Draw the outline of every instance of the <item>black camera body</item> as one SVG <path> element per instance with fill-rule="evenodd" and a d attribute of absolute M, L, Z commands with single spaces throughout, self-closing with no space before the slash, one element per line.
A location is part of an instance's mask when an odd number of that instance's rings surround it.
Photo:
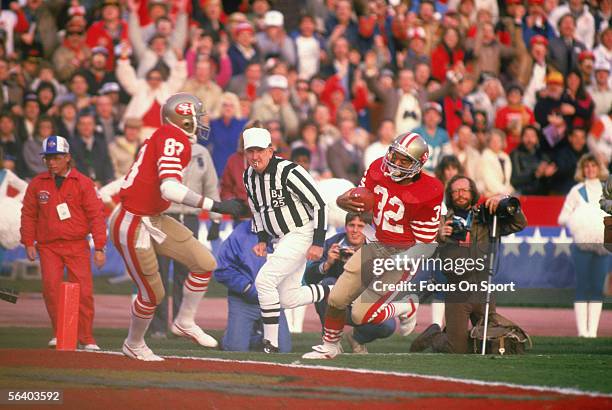
<path fill-rule="evenodd" d="M 345 262 L 353 255 L 355 251 L 354 248 L 347 246 L 343 246 L 339 248 L 340 259 L 344 262 Z"/>
<path fill-rule="evenodd" d="M 520 202 L 518 198 L 509 196 L 502 199 L 499 203 L 495 213 L 491 214 L 483 202 L 477 209 L 478 218 L 479 222 L 483 224 L 487 224 L 491 225 L 493 222 L 493 217 L 496 216 L 500 219 L 505 219 L 509 218 L 513 216 L 520 211 Z"/>
<path fill-rule="evenodd" d="M 453 215 L 451 223 L 452 232 L 450 236 L 454 239 L 458 241 L 465 241 L 467 237 L 468 232 L 470 232 L 471 228 L 471 224 L 459 216 Z"/>

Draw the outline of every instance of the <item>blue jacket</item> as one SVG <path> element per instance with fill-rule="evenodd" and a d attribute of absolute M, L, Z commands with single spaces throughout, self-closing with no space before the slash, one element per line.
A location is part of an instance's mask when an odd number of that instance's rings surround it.
<path fill-rule="evenodd" d="M 210 122 L 210 136 L 204 145 L 210 149 L 213 162 L 218 176 L 222 177 L 228 158 L 237 151 L 239 138 L 247 121 L 235 118 L 231 119 L 230 123 L 227 125 L 221 117 Z"/>
<path fill-rule="evenodd" d="M 257 291 L 255 287 L 255 279 L 259 270 L 266 261 L 266 257 L 257 257 L 251 249 L 258 243 L 257 235 L 251 232 L 251 221 L 244 221 L 235 227 L 232 233 L 221 245 L 217 254 L 217 261 L 218 267 L 213 273 L 216 280 L 228 288 L 228 293 L 242 298 L 249 303 L 258 304 L 258 298 Z"/>
<path fill-rule="evenodd" d="M 316 261 L 308 261 L 305 271 L 304 280 L 305 284 L 317 284 L 325 277 L 333 277 L 337 278 L 344 272 L 344 263 L 338 260 L 331 266 L 326 274 L 322 275 L 319 270 L 320 266 L 326 262 L 328 258 L 328 253 L 330 248 L 333 244 L 343 242 L 346 238 L 346 232 L 341 232 L 331 237 L 325 241 L 323 254 L 320 260 Z"/>

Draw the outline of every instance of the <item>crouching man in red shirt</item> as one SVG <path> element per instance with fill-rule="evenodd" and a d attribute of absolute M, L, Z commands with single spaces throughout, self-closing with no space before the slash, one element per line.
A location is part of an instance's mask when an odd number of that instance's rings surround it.
<path fill-rule="evenodd" d="M 64 268 L 67 268 L 69 282 L 80 284 L 80 298 L 78 332 L 78 341 L 84 350 L 100 350 L 93 336 L 94 307 L 90 250 L 87 235 L 92 234 L 95 246 L 94 262 L 99 269 L 105 262 L 106 226 L 103 213 L 103 204 L 96 193 L 93 181 L 79 172 L 71 166 L 71 157 L 67 140 L 60 136 L 49 136 L 43 143 L 42 155 L 49 171 L 37 175 L 28 186 L 23 203 L 21 222 L 21 242 L 25 245 L 28 257 L 31 261 L 35 260 L 38 250 L 42 274 L 44 300 L 55 334 L 56 329 L 59 288 L 64 276 Z M 49 343 L 50 348 L 56 345 L 55 336 Z"/>

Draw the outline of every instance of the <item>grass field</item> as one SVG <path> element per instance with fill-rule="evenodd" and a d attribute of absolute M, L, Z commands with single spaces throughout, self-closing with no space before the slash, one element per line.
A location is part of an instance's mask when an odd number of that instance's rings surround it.
<path fill-rule="evenodd" d="M 332 361 L 314 362 L 301 360 L 300 356 L 320 340 L 316 333 L 295 335 L 293 342 L 293 353 L 272 356 L 259 353 L 232 353 L 198 349 L 188 340 L 173 338 L 162 341 L 148 340 L 149 346 L 160 355 L 191 356 L 240 360 L 271 361 L 279 363 L 297 363 L 390 371 L 512 383 L 517 384 L 573 388 L 593 392 L 612 393 L 612 338 L 584 339 L 574 338 L 534 337 L 534 348 L 526 355 L 516 356 L 443 355 L 437 354 L 405 354 L 414 336 L 404 338 L 398 335 L 369 345 L 370 355 L 358 355 L 346 354 Z M 27 328 L 2 328 L 3 335 L 0 339 L 0 348 L 40 349 L 45 346 L 50 336 L 49 329 Z M 126 334 L 126 330 L 114 329 L 96 329 L 97 342 L 104 350 L 119 351 Z M 210 332 L 216 337 L 221 338 L 220 332 Z"/>

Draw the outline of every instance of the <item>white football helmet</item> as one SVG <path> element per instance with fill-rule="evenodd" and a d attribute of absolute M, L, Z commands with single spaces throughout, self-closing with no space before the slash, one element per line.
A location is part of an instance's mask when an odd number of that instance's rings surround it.
<path fill-rule="evenodd" d="M 429 156 L 429 150 L 428 145 L 422 137 L 416 133 L 410 132 L 399 135 L 392 143 L 382 161 L 381 168 L 385 176 L 390 177 L 394 182 L 399 182 L 407 178 L 411 178 L 420 173 Z M 403 157 L 412 163 L 407 166 L 399 165 L 395 163 L 398 155 Z"/>

